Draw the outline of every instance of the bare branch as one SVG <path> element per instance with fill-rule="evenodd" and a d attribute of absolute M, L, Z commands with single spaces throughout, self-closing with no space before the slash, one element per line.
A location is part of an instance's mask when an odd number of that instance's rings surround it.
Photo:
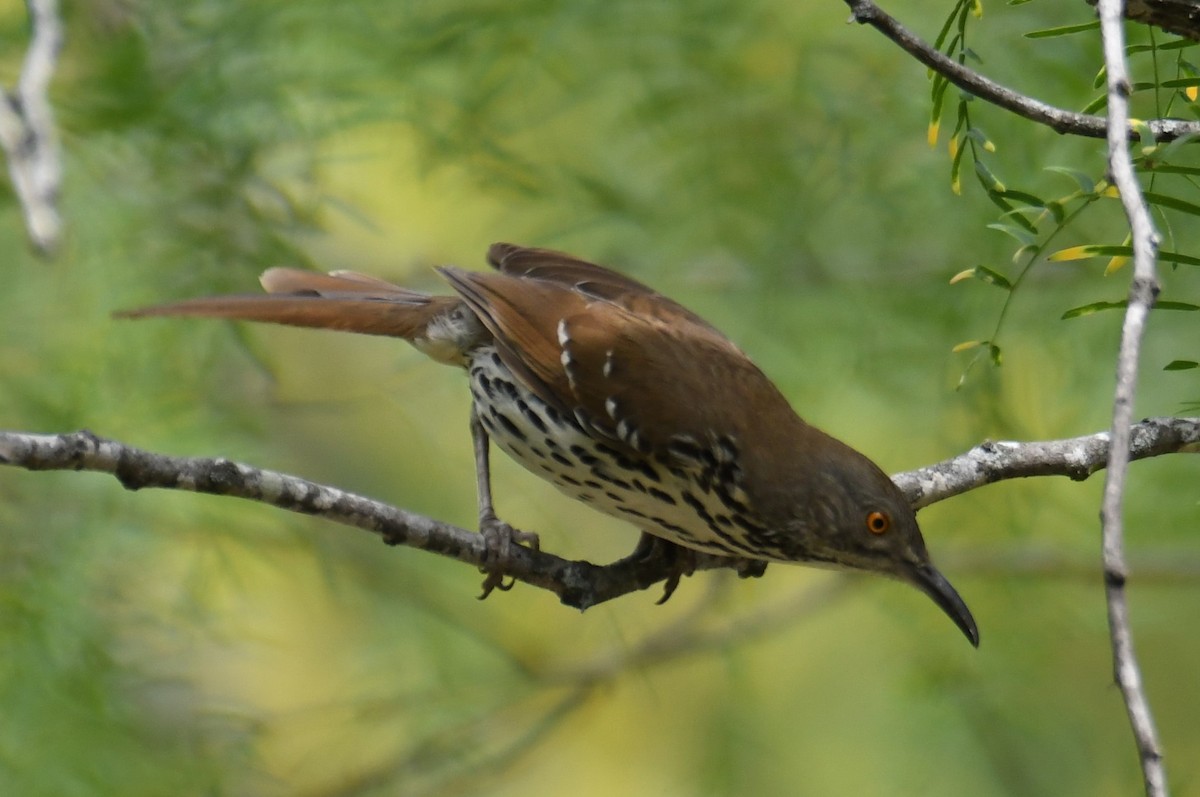
<path fill-rule="evenodd" d="M 1132 234 L 1134 271 L 1118 356 L 1113 412 L 1112 434 L 1101 513 L 1105 585 L 1114 664 L 1114 676 L 1124 698 L 1141 763 L 1147 797 L 1167 797 L 1167 788 L 1160 744 L 1135 653 L 1125 589 L 1127 577 L 1123 537 L 1123 508 L 1124 488 L 1130 454 L 1129 423 L 1132 417 L 1140 347 L 1147 319 L 1159 291 L 1155 264 L 1159 239 L 1134 172 L 1129 150 L 1128 98 L 1132 90 L 1124 55 L 1123 0 L 1098 0 L 1107 77 L 1108 111 L 1107 139 L 1110 178 L 1119 191 Z"/>
<path fill-rule="evenodd" d="M 22 206 L 29 239 L 43 255 L 52 252 L 59 242 L 62 224 L 57 204 L 62 175 L 61 160 L 53 113 L 48 97 L 49 86 L 63 41 L 63 29 L 58 14 L 57 0 L 28 0 L 32 37 L 22 68 L 15 93 L 0 88 L 0 144 L 7 156 L 13 188 Z"/>
<path fill-rule="evenodd" d="M 112 474 L 129 490 L 153 487 L 241 497 L 376 533 L 386 542 L 434 552 L 482 569 L 488 566 L 488 548 L 479 534 L 354 494 L 292 476 L 216 458 L 170 457 L 100 438 L 87 431 L 60 435 L 41 435 L 0 431 L 0 463 L 32 470 L 89 470 Z M 987 443 L 946 462 L 893 477 L 918 507 L 1003 479 L 1039 475 L 1064 475 L 1080 480 L 1105 466 L 1108 432 L 1087 437 L 1044 443 Z M 514 545 L 506 572 L 516 580 L 554 592 L 564 604 L 583 610 L 631 592 L 648 588 L 673 574 L 669 564 L 657 559 L 629 558 L 604 566 L 566 559 Z M 1133 457 L 1141 458 L 1194 449 L 1200 446 L 1200 418 L 1178 419 L 1148 419 L 1133 428 Z M 697 554 L 696 570 L 743 567 L 737 559 Z"/>
<path fill-rule="evenodd" d="M 1022 117 L 1047 126 L 1060 133 L 1099 138 L 1107 136 L 1106 118 L 1060 109 L 1012 90 L 980 74 L 940 52 L 921 39 L 870 0 L 846 0 L 853 13 L 853 20 L 873 27 L 923 64 L 944 77 L 960 89 Z M 1156 141 L 1168 141 L 1190 133 L 1200 133 L 1200 122 L 1177 119 L 1157 119 L 1147 122 Z"/>

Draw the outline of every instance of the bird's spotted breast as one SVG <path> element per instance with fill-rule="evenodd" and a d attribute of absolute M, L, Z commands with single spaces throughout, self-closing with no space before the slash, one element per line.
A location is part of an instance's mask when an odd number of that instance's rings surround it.
<path fill-rule="evenodd" d="M 726 441 L 711 453 L 694 442 L 679 441 L 660 456 L 638 454 L 625 445 L 598 432 L 581 413 L 564 413 L 524 387 L 503 363 L 493 346 L 477 348 L 470 357 L 469 380 L 478 416 L 493 442 L 523 467 L 555 485 L 563 493 L 609 515 L 622 519 L 649 533 L 682 546 L 719 555 L 772 558 L 773 536 L 753 520 L 723 468 L 737 455 L 732 442 Z"/>

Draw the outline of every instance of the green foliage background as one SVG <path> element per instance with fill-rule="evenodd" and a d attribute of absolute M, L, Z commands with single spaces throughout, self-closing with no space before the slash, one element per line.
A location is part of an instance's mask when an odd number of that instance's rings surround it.
<path fill-rule="evenodd" d="M 569 250 L 631 272 L 709 317 L 750 352 L 806 416 L 896 471 L 930 463 L 989 438 L 1054 439 L 1105 428 L 1119 313 L 1058 321 L 1068 307 L 1124 297 L 1125 272 L 1103 279 L 1101 261 L 1039 265 L 1022 285 L 1002 333 L 1004 368 L 978 368 L 955 390 L 968 356 L 948 353 L 956 342 L 989 336 L 1005 296 L 981 281 L 949 286 L 951 275 L 981 263 L 1011 272 L 1012 240 L 985 228 L 998 211 L 979 191 L 949 192 L 947 153 L 925 144 L 930 88 L 923 70 L 832 2 L 555 1 L 142 3 L 90 0 L 67 8 L 68 40 L 53 94 L 65 150 L 67 240 L 51 262 L 30 255 L 12 194 L 0 193 L 0 427 L 42 433 L 86 428 L 155 451 L 234 458 L 336 484 L 466 526 L 475 506 L 462 376 L 390 341 L 192 321 L 114 322 L 111 310 L 175 297 L 255 289 L 258 272 L 275 264 L 358 269 L 433 290 L 432 264 L 480 265 L 488 243 L 506 239 Z M 895 584 L 777 566 L 758 582 L 697 575 L 663 608 L 647 592 L 578 615 L 528 587 L 476 603 L 477 574 L 418 552 L 385 548 L 369 535 L 223 498 L 124 490 L 99 474 L 0 473 L 0 781 L 6 794 L 75 795 L 635 794 L 1129 795 L 1140 777 L 1110 667 L 1098 556 L 1098 483 L 1043 479 L 994 486 L 927 509 L 921 519 L 934 556 L 974 609 L 984 640 L 975 652 L 923 596 Z M 1200 783 L 1200 584 L 1195 462 L 1174 456 L 1134 465 L 1128 515 L 1133 615 L 1145 675 L 1179 794 Z M 1022 31 L 1088 20 L 1085 4 L 990 7 L 975 47 L 996 79 L 1072 108 L 1089 100 L 1100 48 L 1093 35 L 1030 42 Z M 603 561 L 628 553 L 635 531 L 576 506 L 507 462 L 496 465 L 500 512 L 562 555 Z M 972 117 L 998 146 L 992 166 L 1010 184 L 1052 195 L 1072 187 L 1047 164 L 1103 174 L 1103 142 L 1063 138 L 975 103 Z M 1170 415 L 1196 395 L 1194 377 L 1159 370 L 1198 344 L 1191 313 L 1155 313 L 1137 411 Z M 29 33 L 21 3 L 0 2 L 0 77 L 11 86 Z M 1112 200 L 1062 235 L 1061 243 L 1120 243 L 1122 216 Z M 891 9 L 932 39 L 942 22 L 927 6 L 904 1 Z M 1195 271 L 1164 269 L 1165 299 L 1196 297 Z M 1175 249 L 1196 252 L 1195 232 L 1181 223 Z"/>

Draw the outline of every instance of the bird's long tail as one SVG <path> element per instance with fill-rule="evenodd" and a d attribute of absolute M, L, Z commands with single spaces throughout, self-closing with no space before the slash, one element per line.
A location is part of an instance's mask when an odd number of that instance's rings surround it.
<path fill-rule="evenodd" d="M 430 335 L 430 327 L 462 306 L 462 300 L 455 296 L 435 296 L 400 287 L 376 278 L 351 272 L 320 273 L 288 268 L 272 268 L 263 273 L 260 282 L 267 293 L 217 296 L 192 299 L 117 312 L 114 316 L 120 318 L 141 318 L 159 316 L 181 316 L 226 318 L 403 338 L 423 349 Z"/>

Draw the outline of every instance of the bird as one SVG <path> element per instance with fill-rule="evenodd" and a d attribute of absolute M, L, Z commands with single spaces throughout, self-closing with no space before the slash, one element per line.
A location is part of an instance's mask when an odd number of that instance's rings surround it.
<path fill-rule="evenodd" d="M 706 553 L 748 564 L 745 571 L 760 575 L 766 563 L 799 563 L 882 575 L 905 582 L 927 594 L 977 648 L 980 631 L 967 605 L 931 561 L 912 506 L 887 474 L 865 455 L 803 420 L 768 376 L 737 345 L 697 314 L 631 277 L 562 252 L 498 242 L 487 250 L 488 272 L 445 266 L 436 269 L 453 291 L 448 295 L 427 294 L 356 272 L 271 267 L 259 278 L 265 293 L 194 298 L 119 312 L 118 317 L 187 316 L 226 318 L 403 338 L 434 361 L 466 369 L 472 399 L 471 428 L 475 451 L 480 527 L 497 559 L 483 590 L 503 586 L 503 564 L 511 545 L 538 546 L 537 535 L 513 528 L 497 517 L 491 497 L 489 443 L 572 498 L 633 525 L 643 533 L 637 550 L 673 553 L 686 574 L 688 557 Z M 667 596 L 678 581 L 678 572 L 668 583 Z"/>

